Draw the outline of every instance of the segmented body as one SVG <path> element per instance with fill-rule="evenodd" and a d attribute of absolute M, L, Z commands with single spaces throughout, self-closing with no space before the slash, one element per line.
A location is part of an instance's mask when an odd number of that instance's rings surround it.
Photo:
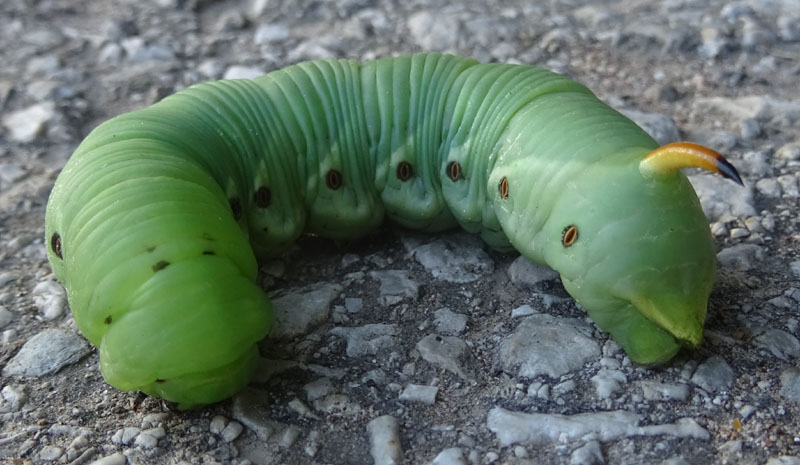
<path fill-rule="evenodd" d="M 225 398 L 248 381 L 256 356 L 255 343 L 266 335 L 270 324 L 267 300 L 255 284 L 256 258 L 277 254 L 306 231 L 334 238 L 353 238 L 368 233 L 386 217 L 403 225 L 431 232 L 457 225 L 482 236 L 493 248 L 507 249 L 513 246 L 533 260 L 548 262 L 544 231 L 561 193 L 579 173 L 633 147 L 649 151 L 658 145 L 640 128 L 595 98 L 587 88 L 552 72 L 529 66 L 481 64 L 469 59 L 434 53 L 357 63 L 346 59 L 301 63 L 255 79 L 212 82 L 191 87 L 148 108 L 117 117 L 96 128 L 79 147 L 57 181 L 47 209 L 47 232 L 54 271 L 66 286 L 77 324 L 90 341 L 101 349 L 101 366 L 108 382 L 123 389 L 139 389 L 189 406 Z"/>

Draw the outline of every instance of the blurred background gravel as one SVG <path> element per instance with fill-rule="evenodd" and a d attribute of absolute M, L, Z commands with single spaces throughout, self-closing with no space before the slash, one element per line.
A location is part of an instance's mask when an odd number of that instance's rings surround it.
<path fill-rule="evenodd" d="M 342 1 L 64 0 L 4 0 L 0 5 L 0 264 L 0 461 L 7 463 L 201 463 L 384 464 L 396 453 L 407 463 L 602 464 L 800 464 L 800 384 L 798 216 L 800 143 L 800 4 L 797 0 L 523 1 L 478 2 L 347 0 Z M 101 381 L 96 353 L 77 332 L 62 288 L 52 279 L 42 239 L 44 208 L 55 177 L 81 139 L 99 122 L 125 111 L 140 108 L 195 83 L 211 79 L 252 77 L 303 60 L 325 58 L 368 59 L 421 51 L 440 51 L 475 57 L 481 61 L 534 64 L 561 72 L 583 83 L 665 143 L 683 138 L 719 149 L 742 171 L 745 189 L 708 175 L 692 174 L 719 249 L 720 277 L 710 304 L 705 345 L 660 368 L 636 367 L 567 297 L 553 273 L 512 256 L 490 253 L 467 235 L 418 236 L 387 227 L 365 241 L 333 250 L 330 243 L 307 238 L 284 258 L 263 265 L 263 287 L 276 290 L 276 308 L 284 321 L 279 340 L 262 343 L 264 367 L 251 388 L 231 401 L 183 414 L 166 410 L 159 402 L 114 390 Z M 374 448 L 391 439 L 400 447 Z"/>

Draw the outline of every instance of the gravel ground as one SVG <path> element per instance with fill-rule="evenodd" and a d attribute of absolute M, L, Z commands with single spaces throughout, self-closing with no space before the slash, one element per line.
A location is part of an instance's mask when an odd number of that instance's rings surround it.
<path fill-rule="evenodd" d="M 243 1 L 165 0 L 81 2 L 74 0 L 4 0 L 0 5 L 0 57 L 0 359 L 0 461 L 7 463 L 52 463 L 390 464 L 559 464 L 800 464 L 800 320 L 799 193 L 800 150 L 800 4 L 795 0 L 721 0 L 504 2 L 261 0 Z M 582 81 L 665 143 L 684 138 L 722 150 L 744 175 L 745 189 L 717 177 L 692 173 L 719 249 L 720 276 L 711 300 L 704 345 L 657 369 L 637 367 L 569 300 L 554 273 L 513 256 L 488 252 L 478 240 L 460 233 L 424 237 L 388 226 L 366 240 L 341 246 L 308 237 L 281 260 L 263 264 L 261 282 L 275 297 L 281 333 L 261 345 L 265 365 L 250 388 L 229 401 L 188 412 L 173 412 L 160 402 L 110 388 L 99 374 L 97 353 L 77 332 L 61 286 L 53 280 L 42 241 L 45 203 L 56 176 L 79 141 L 98 123 L 118 113 L 141 107 L 199 81 L 229 77 L 250 77 L 306 59 L 341 57 L 363 59 L 420 51 L 445 51 L 489 61 L 537 64 Z"/>

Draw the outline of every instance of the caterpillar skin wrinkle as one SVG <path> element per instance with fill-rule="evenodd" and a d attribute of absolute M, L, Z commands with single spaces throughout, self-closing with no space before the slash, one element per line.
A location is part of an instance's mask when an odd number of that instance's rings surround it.
<path fill-rule="evenodd" d="M 480 236 L 494 249 L 516 251 L 559 272 L 565 287 L 602 329 L 607 330 L 634 361 L 645 364 L 666 362 L 682 347 L 699 345 L 715 268 L 715 248 L 695 191 L 678 168 L 694 166 L 714 171 L 741 183 L 735 169 L 718 153 L 695 144 L 677 143 L 661 147 L 635 124 L 596 98 L 587 88 L 560 75 L 528 65 L 482 64 L 467 58 L 435 54 L 418 54 L 365 62 L 326 60 L 300 63 L 251 80 L 225 80 L 195 85 L 147 108 L 118 116 L 100 125 L 81 143 L 56 181 L 46 212 L 46 241 L 52 270 L 65 286 L 76 323 L 90 342 L 99 348 L 102 373 L 110 384 L 122 390 L 140 390 L 188 408 L 225 399 L 249 383 L 258 355 L 256 343 L 268 334 L 272 321 L 269 301 L 256 283 L 257 260 L 280 253 L 305 231 L 332 238 L 355 238 L 370 232 L 386 217 L 409 228 L 435 232 L 457 225 Z"/>

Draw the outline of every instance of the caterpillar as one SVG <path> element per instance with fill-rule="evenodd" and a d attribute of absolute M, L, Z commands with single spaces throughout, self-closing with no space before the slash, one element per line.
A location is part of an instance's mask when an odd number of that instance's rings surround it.
<path fill-rule="evenodd" d="M 682 347 L 700 344 L 707 303 L 716 272 L 714 245 L 696 194 L 680 168 L 697 166 L 742 183 L 734 167 L 714 150 L 685 142 L 660 147 L 646 132 L 601 101 L 583 85 L 533 65 L 480 64 L 473 59 L 441 54 L 416 54 L 358 63 L 352 60 L 307 61 L 249 80 L 223 80 L 195 85 L 146 108 L 117 116 L 94 129 L 80 144 L 56 180 L 46 208 L 45 238 L 52 270 L 65 287 L 77 326 L 99 350 L 101 371 L 108 383 L 122 390 L 139 390 L 188 408 L 225 399 L 249 383 L 259 353 L 255 344 L 267 335 L 272 324 L 269 301 L 255 282 L 258 260 L 278 254 L 306 231 L 334 239 L 361 237 L 387 218 L 406 227 L 433 232 L 457 226 L 479 235 L 495 250 L 512 250 L 559 271 L 564 286 L 602 330 L 608 331 L 635 363 L 652 364 L 668 361 Z"/>

